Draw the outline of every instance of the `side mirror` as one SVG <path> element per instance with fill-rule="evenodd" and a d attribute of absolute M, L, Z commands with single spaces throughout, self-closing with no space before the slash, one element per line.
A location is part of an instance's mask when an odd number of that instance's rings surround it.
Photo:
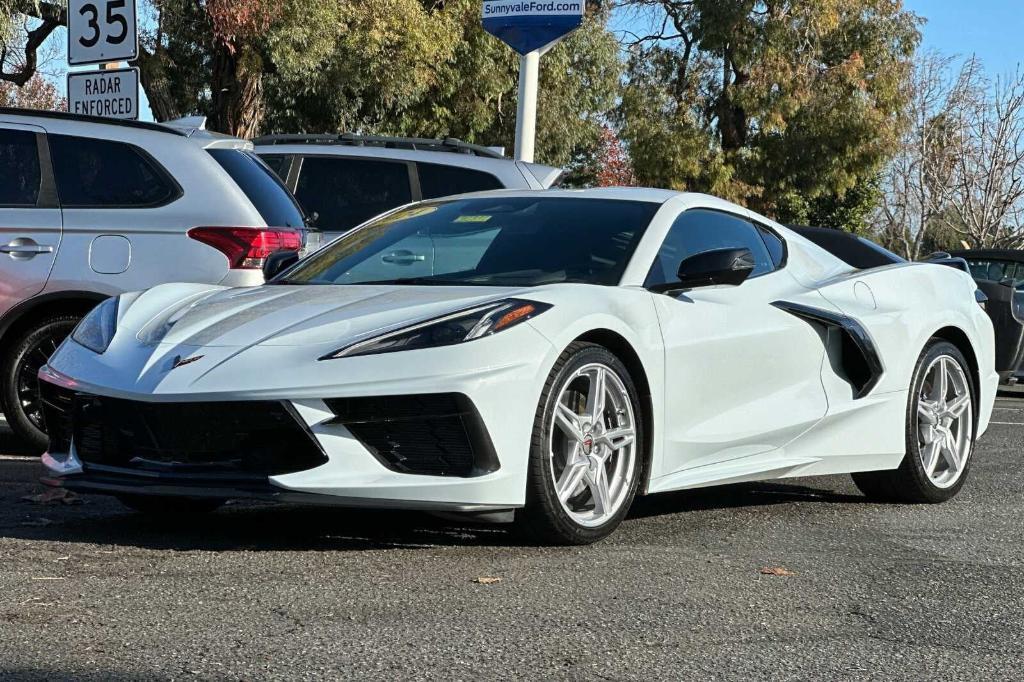
<path fill-rule="evenodd" d="M 262 268 L 265 281 L 269 281 L 277 275 L 295 263 L 299 260 L 299 252 L 294 250 L 280 250 L 269 254 L 265 259 Z"/>
<path fill-rule="evenodd" d="M 653 289 L 660 292 L 718 285 L 738 285 L 745 281 L 755 267 L 753 253 L 747 248 L 728 248 L 712 250 L 696 254 L 685 259 L 680 263 L 677 274 L 678 281 L 657 286 Z"/>

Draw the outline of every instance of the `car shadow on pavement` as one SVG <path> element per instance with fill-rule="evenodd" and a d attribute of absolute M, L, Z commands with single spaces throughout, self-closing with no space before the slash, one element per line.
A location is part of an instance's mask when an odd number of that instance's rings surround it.
<path fill-rule="evenodd" d="M 131 512 L 114 499 L 104 496 L 81 496 L 72 506 L 60 500 L 46 505 L 24 500 L 45 490 L 37 482 L 41 469 L 33 460 L 0 460 L 0 537 L 32 540 L 136 547 L 149 549 L 274 551 L 289 550 L 318 550 L 353 551 L 392 548 L 416 549 L 443 546 L 530 546 L 508 524 L 491 524 L 435 516 L 419 512 L 309 507 L 248 502 L 231 503 L 211 514 L 158 518 Z M 802 502 L 835 503 L 865 502 L 862 496 L 788 483 L 742 483 L 726 486 L 641 497 L 635 501 L 628 518 L 637 519 L 674 514 Z"/>
<path fill-rule="evenodd" d="M 831 504 L 866 503 L 867 499 L 861 495 L 811 487 L 794 483 L 754 482 L 725 485 L 663 493 L 639 497 L 634 502 L 628 518 L 643 518 L 680 513 L 786 504 L 801 502 L 811 502 Z"/>

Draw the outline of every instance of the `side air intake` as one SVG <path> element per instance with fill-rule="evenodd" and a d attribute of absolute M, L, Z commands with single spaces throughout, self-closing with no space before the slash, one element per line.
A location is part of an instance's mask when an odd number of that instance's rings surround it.
<path fill-rule="evenodd" d="M 774 301 L 772 305 L 810 323 L 823 326 L 840 334 L 839 363 L 844 377 L 850 384 L 854 391 L 854 400 L 868 395 L 880 379 L 884 371 L 878 352 L 866 329 L 854 319 L 839 313 L 787 301 Z"/>

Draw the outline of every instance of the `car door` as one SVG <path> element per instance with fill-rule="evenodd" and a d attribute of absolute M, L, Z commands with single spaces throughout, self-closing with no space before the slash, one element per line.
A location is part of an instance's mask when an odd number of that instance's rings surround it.
<path fill-rule="evenodd" d="M 670 229 L 647 278 L 646 287 L 673 281 L 680 262 L 691 255 L 720 248 L 750 248 L 756 264 L 749 278 L 738 286 L 708 286 L 653 297 L 665 345 L 665 415 L 663 472 L 668 473 L 764 453 L 785 445 L 824 416 L 828 405 L 820 377 L 824 351 L 819 335 L 810 325 L 772 305 L 776 301 L 797 298 L 808 293 L 784 268 L 785 246 L 778 234 L 756 227 L 743 216 L 703 209 L 691 209 L 681 214 Z"/>
<path fill-rule="evenodd" d="M 0 122 L 0 205 L 0 316 L 18 303 L 40 292 L 49 278 L 62 235 L 62 218 L 55 191 L 45 132 L 42 127 Z"/>

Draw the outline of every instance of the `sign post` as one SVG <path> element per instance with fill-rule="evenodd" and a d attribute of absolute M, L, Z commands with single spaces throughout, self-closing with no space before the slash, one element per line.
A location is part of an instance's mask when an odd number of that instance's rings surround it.
<path fill-rule="evenodd" d="M 537 101 L 540 57 L 569 33 L 579 27 L 582 22 L 585 4 L 585 0 L 483 0 L 482 23 L 485 30 L 504 42 L 520 54 L 520 67 L 515 146 L 515 159 L 532 163 L 534 157 Z"/>
<path fill-rule="evenodd" d="M 138 117 L 139 92 L 139 69 L 109 69 L 110 63 L 133 60 L 138 57 L 137 13 L 135 0 L 68 0 L 68 63 L 72 66 L 101 64 L 101 71 L 80 71 L 68 73 L 68 108 L 70 112 L 119 118 L 134 119 Z"/>

